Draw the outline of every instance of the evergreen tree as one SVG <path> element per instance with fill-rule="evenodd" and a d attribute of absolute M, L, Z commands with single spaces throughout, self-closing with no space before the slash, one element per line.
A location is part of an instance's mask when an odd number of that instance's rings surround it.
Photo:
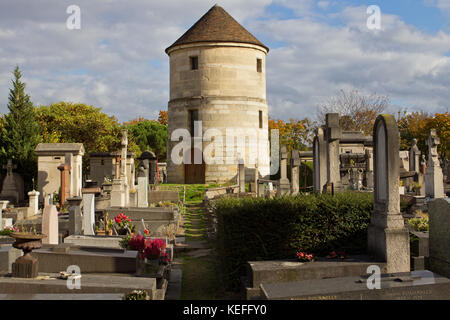
<path fill-rule="evenodd" d="M 8 107 L 9 113 L 2 118 L 1 135 L 1 139 L 0 156 L 2 164 L 6 163 L 8 159 L 12 159 L 17 166 L 17 172 L 23 176 L 25 191 L 26 192 L 32 189 L 32 179 L 37 175 L 37 162 L 34 150 L 40 141 L 40 127 L 35 110 L 29 96 L 25 92 L 25 83 L 21 82 L 21 74 L 18 65 L 13 72 L 14 76 L 12 83 L 13 87 L 10 90 Z"/>

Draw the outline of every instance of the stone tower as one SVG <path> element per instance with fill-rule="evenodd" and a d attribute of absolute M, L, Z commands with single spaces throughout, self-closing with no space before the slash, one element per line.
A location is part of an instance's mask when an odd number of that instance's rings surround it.
<path fill-rule="evenodd" d="M 226 12 L 222 7 L 215 5 L 175 42 L 165 50 L 170 59 L 170 100 L 168 104 L 168 131 L 169 137 L 167 163 L 168 183 L 223 183 L 236 179 L 238 161 L 244 162 L 247 178 L 254 177 L 256 162 L 260 177 L 268 176 L 270 171 L 268 141 L 268 107 L 266 99 L 265 60 L 269 49 L 252 35 Z M 181 138 L 177 129 L 182 129 L 190 134 L 190 141 L 183 140 L 185 148 L 189 148 L 188 152 L 179 152 Z M 202 125 L 195 132 L 195 123 Z M 173 154 L 179 155 L 178 160 L 174 160 Z M 245 143 L 245 148 L 239 147 L 239 143 Z M 184 161 L 180 164 L 180 158 L 184 154 Z"/>

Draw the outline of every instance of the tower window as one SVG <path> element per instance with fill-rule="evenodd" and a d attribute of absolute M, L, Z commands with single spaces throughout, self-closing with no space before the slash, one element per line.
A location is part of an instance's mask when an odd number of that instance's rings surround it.
<path fill-rule="evenodd" d="M 262 129 L 263 127 L 263 115 L 261 109 L 259 112 L 259 128 Z"/>
<path fill-rule="evenodd" d="M 257 72 L 261 73 L 262 71 L 262 59 L 257 58 Z"/>
<path fill-rule="evenodd" d="M 191 70 L 197 70 L 198 68 L 198 56 L 192 56 L 194 57 L 190 57 Z"/>

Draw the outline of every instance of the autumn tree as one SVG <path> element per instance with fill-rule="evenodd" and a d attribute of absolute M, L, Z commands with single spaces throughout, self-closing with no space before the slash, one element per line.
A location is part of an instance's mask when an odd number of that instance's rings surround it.
<path fill-rule="evenodd" d="M 168 111 L 164 110 L 160 110 L 159 113 L 158 121 L 159 123 L 167 126 L 168 124 Z"/>
<path fill-rule="evenodd" d="M 291 118 L 288 123 L 283 120 L 269 118 L 269 130 L 275 129 L 279 129 L 280 140 L 280 144 L 286 145 L 288 152 L 295 149 L 300 150 L 308 150 L 312 143 L 314 126 L 316 123 L 311 121 L 307 118 L 301 120 L 297 120 L 293 118 Z"/>
<path fill-rule="evenodd" d="M 319 105 L 317 115 L 319 123 L 325 124 L 325 117 L 327 113 L 337 113 L 341 116 L 340 123 L 343 130 L 350 131 L 361 131 L 368 135 L 372 135 L 373 126 L 378 115 L 384 112 L 389 105 L 390 100 L 387 96 L 377 95 L 378 94 L 362 95 L 356 90 L 348 92 L 341 90 L 337 96 L 332 97 L 327 101 Z"/>
<path fill-rule="evenodd" d="M 412 139 L 416 138 L 418 147 L 427 158 L 428 152 L 428 148 L 426 143 L 431 129 L 435 129 L 440 139 L 440 144 L 438 148 L 439 155 L 441 160 L 450 158 L 450 114 L 447 112 L 442 114 L 436 113 L 434 116 L 423 111 L 411 112 L 404 110 L 399 114 L 398 120 L 398 124 L 400 135 L 400 150 L 410 150 Z"/>
<path fill-rule="evenodd" d="M 40 141 L 40 128 L 35 109 L 30 99 L 29 95 L 25 93 L 25 84 L 21 80 L 22 74 L 17 66 L 13 73 L 14 77 L 10 91 L 8 105 L 9 113 L 1 118 L 0 147 L 0 156 L 2 164 L 6 163 L 7 159 L 12 159 L 17 166 L 17 172 L 23 176 L 25 191 L 33 189 L 32 180 L 36 176 L 37 166 L 36 157 L 34 152 L 35 148 Z"/>

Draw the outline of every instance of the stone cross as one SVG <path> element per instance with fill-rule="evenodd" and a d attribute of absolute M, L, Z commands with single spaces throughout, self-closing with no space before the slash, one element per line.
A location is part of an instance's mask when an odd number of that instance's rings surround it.
<path fill-rule="evenodd" d="M 279 197 L 290 193 L 290 182 L 288 178 L 287 177 L 287 161 L 288 155 L 286 146 L 282 146 L 280 152 L 280 178 L 278 187 L 277 194 Z"/>
<path fill-rule="evenodd" d="M 340 153 L 339 146 L 342 133 L 339 122 L 339 113 L 327 113 L 326 116 L 326 125 L 325 138 L 327 145 L 327 183 L 333 185 L 333 190 L 337 190 L 341 188 L 340 166 L 340 162 L 339 157 Z"/>
<path fill-rule="evenodd" d="M 436 133 L 436 129 L 432 129 L 429 136 L 427 141 L 428 149 L 428 159 L 425 178 L 425 190 L 426 196 L 433 198 L 441 198 L 445 197 L 444 191 L 443 180 L 443 173 L 440 164 L 438 156 L 437 147 L 440 143 L 440 140 Z"/>
<path fill-rule="evenodd" d="M 291 153 L 291 194 L 295 195 L 299 193 L 299 169 L 301 164 L 299 151 L 297 150 L 292 150 Z"/>
<path fill-rule="evenodd" d="M 399 134 L 397 124 L 393 115 L 383 114 L 377 117 L 374 127 L 373 135 L 374 139 L 374 174 L 375 178 L 374 193 L 374 206 L 368 229 L 368 250 L 371 257 L 380 261 L 386 261 L 387 273 L 406 272 L 410 272 L 410 263 L 409 232 L 405 227 L 403 218 L 400 209 L 399 182 L 400 161 L 399 154 Z"/>
<path fill-rule="evenodd" d="M 16 169 L 17 167 L 17 165 L 13 164 L 11 159 L 8 159 L 7 161 L 7 165 L 4 165 L 3 168 L 7 170 L 7 175 L 12 175 L 13 171 L 13 169 Z"/>
<path fill-rule="evenodd" d="M 315 137 L 313 143 L 313 154 L 314 176 L 314 193 L 321 193 L 323 188 L 326 183 L 327 179 L 327 169 L 326 165 L 327 161 L 326 150 L 326 145 L 324 139 L 324 133 L 322 128 L 317 128 L 316 130 Z"/>

